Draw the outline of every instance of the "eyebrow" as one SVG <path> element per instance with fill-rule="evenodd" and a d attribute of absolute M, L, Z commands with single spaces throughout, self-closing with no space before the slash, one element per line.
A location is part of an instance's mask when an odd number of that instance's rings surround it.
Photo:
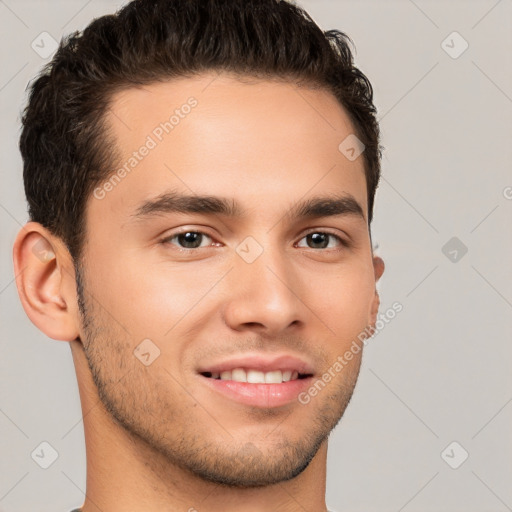
<path fill-rule="evenodd" d="M 137 207 L 132 216 L 138 219 L 144 219 L 153 216 L 163 215 L 171 213 L 193 213 L 209 215 L 220 215 L 233 218 L 242 218 L 247 216 L 247 211 L 233 199 L 223 197 L 207 195 L 188 195 L 171 191 L 145 201 Z M 317 196 L 298 202 L 283 216 L 289 219 L 303 219 L 339 216 L 357 216 L 366 221 L 363 209 L 357 200 L 351 194 L 343 194 L 339 195 Z"/>

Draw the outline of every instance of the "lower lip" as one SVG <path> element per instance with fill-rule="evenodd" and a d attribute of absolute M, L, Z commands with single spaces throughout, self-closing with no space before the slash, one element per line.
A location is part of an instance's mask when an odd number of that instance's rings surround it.
<path fill-rule="evenodd" d="M 254 384 L 229 380 L 222 380 L 205 377 L 201 375 L 200 377 L 214 390 L 233 400 L 242 404 L 264 408 L 270 408 L 282 406 L 294 401 L 297 401 L 299 393 L 305 390 L 311 385 L 312 377 L 308 377 L 301 379 L 297 379 L 279 384 Z"/>

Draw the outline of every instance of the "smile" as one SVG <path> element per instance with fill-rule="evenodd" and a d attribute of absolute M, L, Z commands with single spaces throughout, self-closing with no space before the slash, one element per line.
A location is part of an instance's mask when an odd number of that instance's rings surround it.
<path fill-rule="evenodd" d="M 227 370 L 220 372 L 203 372 L 202 375 L 209 378 L 226 381 L 231 381 L 255 384 L 280 384 L 294 380 L 307 378 L 308 374 L 301 374 L 296 370 L 277 370 L 265 372 L 254 369 L 236 368 L 232 370 Z"/>

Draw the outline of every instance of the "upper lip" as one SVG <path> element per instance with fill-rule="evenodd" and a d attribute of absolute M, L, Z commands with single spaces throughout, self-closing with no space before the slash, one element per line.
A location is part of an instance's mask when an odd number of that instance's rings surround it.
<path fill-rule="evenodd" d="M 249 355 L 244 355 L 234 356 L 227 359 L 216 361 L 206 364 L 198 369 L 198 373 L 231 371 L 236 368 L 246 368 L 266 372 L 279 370 L 286 371 L 296 371 L 300 374 L 306 374 L 311 375 L 315 372 L 313 366 L 307 361 L 297 356 L 289 354 L 272 355 L 266 354 L 255 354 Z"/>

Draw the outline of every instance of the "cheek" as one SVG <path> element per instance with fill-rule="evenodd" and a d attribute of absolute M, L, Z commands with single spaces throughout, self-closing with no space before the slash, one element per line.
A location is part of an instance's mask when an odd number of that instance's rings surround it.
<path fill-rule="evenodd" d="M 362 267 L 358 268 L 353 267 L 345 269 L 325 280 L 321 291 L 316 291 L 311 300 L 315 311 L 322 318 L 320 311 L 325 315 L 325 323 L 338 335 L 343 337 L 356 335 L 365 328 L 368 322 L 368 315 L 374 295 L 375 287 L 373 273 Z"/>
<path fill-rule="evenodd" d="M 213 287 L 229 268 L 182 263 L 173 265 L 157 259 L 148 263 L 125 251 L 123 257 L 118 259 L 112 258 L 104 243 L 95 254 L 88 273 L 88 288 L 98 303 L 119 323 L 125 326 L 135 340 L 149 338 L 160 339 L 184 318 L 181 329 L 194 318 L 194 307 L 198 316 L 221 305 L 216 298 L 222 286 Z M 344 337 L 353 335 L 355 331 L 364 329 L 368 320 L 368 313 L 374 294 L 373 270 L 365 259 L 354 256 L 353 260 L 337 267 L 333 266 L 320 273 L 316 267 L 296 268 L 298 279 L 296 292 L 302 301 L 338 335 Z M 230 294 L 222 294 L 224 300 L 229 300 Z"/>
<path fill-rule="evenodd" d="M 181 268 L 162 265 L 161 263 L 146 263 L 126 257 L 121 261 L 100 264 L 96 263 L 90 274 L 93 280 L 90 284 L 90 289 L 98 303 L 106 309 L 114 319 L 126 327 L 134 339 L 152 338 L 161 339 L 175 324 L 188 315 L 193 316 L 193 310 L 205 296 L 219 277 L 209 276 L 186 265 Z"/>

